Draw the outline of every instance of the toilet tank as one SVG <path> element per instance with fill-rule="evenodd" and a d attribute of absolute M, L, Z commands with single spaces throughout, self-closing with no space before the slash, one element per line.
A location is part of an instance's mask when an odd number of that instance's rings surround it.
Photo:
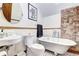
<path fill-rule="evenodd" d="M 25 45 L 29 45 L 33 44 L 37 42 L 37 39 L 35 35 L 28 35 L 30 36 L 26 36 L 25 43 Z"/>

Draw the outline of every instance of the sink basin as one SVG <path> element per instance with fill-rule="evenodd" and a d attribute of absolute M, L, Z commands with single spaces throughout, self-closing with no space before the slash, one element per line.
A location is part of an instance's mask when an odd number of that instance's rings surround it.
<path fill-rule="evenodd" d="M 19 35 L 10 35 L 12 36 L 8 36 L 6 37 L 0 38 L 0 46 L 3 46 L 8 45 L 6 46 L 11 45 L 12 45 L 17 43 L 21 41 L 22 39 L 23 38 Z"/>

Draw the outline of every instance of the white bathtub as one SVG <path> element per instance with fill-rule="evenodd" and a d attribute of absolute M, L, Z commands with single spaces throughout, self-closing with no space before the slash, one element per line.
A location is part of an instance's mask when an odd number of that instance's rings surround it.
<path fill-rule="evenodd" d="M 57 38 L 47 37 L 42 37 L 38 39 L 41 44 L 44 45 L 45 49 L 52 51 L 56 54 L 65 54 L 63 53 L 68 52 L 66 51 L 70 48 L 68 47 L 75 46 L 77 44 L 73 41 L 68 39 Z"/>

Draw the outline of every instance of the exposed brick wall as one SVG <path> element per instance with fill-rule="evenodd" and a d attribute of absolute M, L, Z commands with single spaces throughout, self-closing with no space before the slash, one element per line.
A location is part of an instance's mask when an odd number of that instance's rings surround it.
<path fill-rule="evenodd" d="M 76 22 L 79 20 L 78 17 L 79 19 L 79 17 L 77 13 L 78 8 L 77 10 L 78 6 L 77 8 L 75 7 L 71 8 L 65 9 L 61 11 L 61 29 L 62 27 L 61 32 L 61 37 L 63 38 L 75 40 L 76 38 L 75 34 L 76 36 L 76 34 L 79 30 L 79 28 L 76 26 L 79 25 L 79 23 Z"/>

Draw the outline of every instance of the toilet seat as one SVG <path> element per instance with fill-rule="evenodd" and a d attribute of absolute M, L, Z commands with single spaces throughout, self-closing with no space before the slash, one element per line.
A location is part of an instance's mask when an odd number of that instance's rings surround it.
<path fill-rule="evenodd" d="M 32 48 L 39 49 L 45 49 L 43 48 L 45 47 L 40 44 L 33 44 L 28 47 Z"/>
<path fill-rule="evenodd" d="M 45 51 L 45 49 L 43 45 L 35 43 L 36 44 L 32 44 L 28 46 L 27 51 L 27 55 L 30 56 L 43 56 Z"/>

